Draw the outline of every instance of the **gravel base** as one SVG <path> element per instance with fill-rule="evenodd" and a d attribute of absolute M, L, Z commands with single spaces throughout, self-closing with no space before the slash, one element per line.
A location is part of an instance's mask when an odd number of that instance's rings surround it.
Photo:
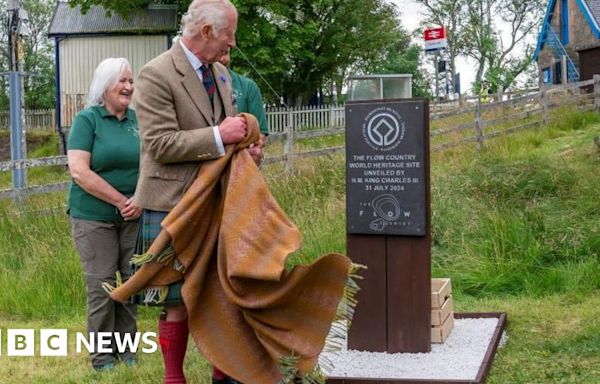
<path fill-rule="evenodd" d="M 446 342 L 442 344 L 432 344 L 431 353 L 397 353 L 393 354 L 376 352 L 364 352 L 352 350 L 347 350 L 345 339 L 341 340 L 343 347 L 341 351 L 335 352 L 322 352 L 320 359 L 320 363 L 330 377 L 379 378 L 392 379 L 423 379 L 474 380 L 478 372 L 499 320 L 495 318 L 478 318 L 474 319 L 455 319 L 454 326 Z"/>

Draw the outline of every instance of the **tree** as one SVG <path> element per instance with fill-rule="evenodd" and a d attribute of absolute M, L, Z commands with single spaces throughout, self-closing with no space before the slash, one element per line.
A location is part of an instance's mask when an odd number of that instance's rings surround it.
<path fill-rule="evenodd" d="M 415 0 L 415 2 L 422 5 L 425 10 L 425 18 L 423 22 L 423 26 L 443 26 L 446 30 L 447 41 L 448 45 L 446 50 L 448 57 L 450 74 L 451 89 L 454 89 L 454 80 L 456 76 L 456 60 L 464 51 L 466 41 L 463 36 L 463 31 L 464 27 L 462 20 L 465 15 L 465 0 Z"/>
<path fill-rule="evenodd" d="M 24 81 L 24 88 L 25 108 L 31 109 L 54 108 L 55 93 L 53 48 L 50 40 L 46 36 L 54 7 L 54 2 L 50 0 L 24 0 L 22 6 L 28 13 L 29 20 L 28 25 L 31 32 L 30 36 L 24 38 L 24 55 L 25 59 L 23 69 L 26 74 Z M 5 15 L 2 20 L 3 27 L 0 33 L 0 39 L 3 43 L 0 47 L 0 71 L 9 71 L 8 30 L 7 19 Z M 8 110 L 8 87 L 5 77 L 0 83 L 0 110 Z M 0 7 L 6 10 L 6 0 L 0 0 Z"/>
<path fill-rule="evenodd" d="M 24 71 L 30 75 L 25 77 L 25 107 L 29 109 L 49 109 L 54 108 L 55 94 L 55 67 L 52 42 L 46 35 L 48 31 L 54 9 L 54 1 L 50 0 L 23 0 L 23 6 L 29 16 L 29 27 L 31 31 L 31 36 L 26 39 L 25 48 L 25 56 Z"/>
<path fill-rule="evenodd" d="M 417 45 L 411 43 L 410 37 L 398 24 L 396 32 L 397 35 L 395 41 L 384 48 L 380 55 L 370 60 L 357 64 L 357 71 L 363 73 L 386 74 L 412 74 L 412 94 L 416 97 L 431 97 L 429 80 L 423 74 L 421 60 L 422 49 Z"/>
<path fill-rule="evenodd" d="M 286 97 L 291 104 L 305 103 L 316 93 L 322 93 L 326 84 L 334 84 L 338 94 L 342 87 L 342 82 L 352 65 L 361 62 L 372 62 L 389 46 L 394 44 L 398 35 L 395 8 L 382 0 L 333 0 L 307 1 L 277 0 L 268 2 L 262 1 L 239 1 L 238 9 L 240 16 L 238 31 L 238 45 L 253 65 L 259 68 L 267 80 Z M 250 64 L 234 58 L 233 66 L 248 74 L 252 75 Z"/>
<path fill-rule="evenodd" d="M 533 39 L 529 39 L 537 27 L 544 10 L 542 0 L 472 0 L 467 3 L 468 24 L 465 26 L 464 35 L 466 46 L 466 54 L 477 62 L 476 84 L 480 83 L 485 73 L 490 81 L 493 92 L 499 88 L 506 89 L 514 83 L 517 76 L 526 71 L 530 63 L 533 50 Z M 507 34 L 501 34 L 506 30 Z M 504 36 L 509 37 L 506 41 Z"/>
<path fill-rule="evenodd" d="M 352 65 L 361 62 L 370 62 L 396 41 L 397 35 L 396 8 L 383 0 L 320 0 L 316 1 L 302 0 L 233 0 L 237 7 L 239 15 L 237 42 L 241 52 L 233 51 L 232 68 L 256 79 L 255 67 L 268 83 L 291 104 L 307 103 L 315 93 L 321 93 L 327 84 L 335 84 L 335 88 L 341 91 L 343 79 Z M 147 2 L 142 0 L 71 0 L 70 5 L 80 5 L 85 9 L 94 4 L 102 5 L 109 10 L 125 16 L 138 6 Z M 272 92 L 257 78 L 266 99 L 272 99 Z M 190 1 L 182 1 L 179 10 L 185 10 Z"/>
<path fill-rule="evenodd" d="M 453 80 L 455 75 L 455 59 L 461 55 L 473 59 L 476 63 L 475 85 L 477 90 L 484 77 L 488 79 L 494 91 L 500 87 L 505 89 L 512 85 L 520 74 L 525 72 L 530 64 L 533 47 L 533 32 L 537 26 L 544 10 L 542 0 L 414 0 L 426 8 L 426 23 L 432 23 L 447 27 L 448 51 Z"/>

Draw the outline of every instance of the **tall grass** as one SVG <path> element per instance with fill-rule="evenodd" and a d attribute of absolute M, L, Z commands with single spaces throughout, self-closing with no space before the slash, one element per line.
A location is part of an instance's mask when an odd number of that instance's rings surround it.
<path fill-rule="evenodd" d="M 28 318 L 35 317 L 50 319 L 57 317 L 70 317 L 79 312 L 85 305 L 84 296 L 85 290 L 82 277 L 79 259 L 73 248 L 66 214 L 43 210 L 43 206 L 29 205 L 30 208 L 40 208 L 36 211 L 24 211 L 19 214 L 5 210 L 0 213 L 0 287 L 0 312 L 8 315 Z"/>
<path fill-rule="evenodd" d="M 600 134 L 600 115 L 593 113 L 582 113 L 564 110 L 554 125 L 541 130 L 529 132 L 488 143 L 482 155 L 462 157 L 460 153 L 438 154 L 434 157 L 433 188 L 434 274 L 452 276 L 457 292 L 477 296 L 505 294 L 523 294 L 537 296 L 568 291 L 587 293 L 600 288 L 600 270 L 598 263 L 600 248 L 597 194 L 600 189 L 600 180 L 597 176 L 600 155 L 592 139 Z"/>

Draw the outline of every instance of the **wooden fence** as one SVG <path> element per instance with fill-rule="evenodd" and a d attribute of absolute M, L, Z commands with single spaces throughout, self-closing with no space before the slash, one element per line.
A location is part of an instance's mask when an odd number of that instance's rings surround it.
<path fill-rule="evenodd" d="M 53 129 L 56 125 L 55 109 L 46 109 L 44 110 L 25 110 L 25 121 L 24 123 L 28 130 Z M 8 111 L 2 111 L 0 114 L 0 130 L 9 130 L 10 124 L 10 117 Z"/>
<path fill-rule="evenodd" d="M 498 98 L 488 103 L 483 103 L 478 100 L 468 101 L 452 110 L 440 110 L 431 114 L 430 134 L 432 150 L 436 151 L 470 143 L 475 144 L 479 149 L 483 148 L 485 141 L 526 129 L 548 124 L 558 108 L 564 107 L 600 111 L 600 74 L 592 80 L 547 88 L 540 90 L 530 90 L 504 98 Z M 290 170 L 297 159 L 333 154 L 344 150 L 343 146 L 332 147 L 308 151 L 296 151 L 297 140 L 344 134 L 344 107 L 337 106 L 318 109 L 318 114 L 311 114 L 315 109 L 282 110 L 269 112 L 270 126 L 273 132 L 269 138 L 269 142 L 283 142 L 281 154 L 267 157 L 265 164 L 285 162 L 285 169 Z M 66 156 L 56 156 L 44 158 L 0 162 L 0 171 L 7 171 L 46 166 L 67 165 Z M 23 195 L 62 190 L 66 188 L 69 182 L 55 184 L 32 186 L 17 190 L 0 190 L 0 199 L 12 197 L 17 198 Z M 321 124 L 327 124 L 328 128 L 320 128 Z M 279 131 L 283 124 L 289 124 Z"/>
<path fill-rule="evenodd" d="M 344 104 L 334 104 L 323 106 L 307 106 L 287 108 L 279 107 L 267 107 L 266 112 L 269 132 L 284 132 L 288 126 L 293 126 L 297 130 L 310 130 L 320 128 L 345 127 L 345 121 Z M 455 114 L 463 110 L 467 110 L 475 105 L 478 101 L 478 97 L 464 97 L 457 100 L 434 102 L 430 103 L 430 115 L 434 118 L 448 114 Z M 55 110 L 25 110 L 25 125 L 27 130 L 33 130 L 45 128 L 56 128 Z M 78 94 L 62 97 L 62 117 L 63 125 L 69 127 L 76 113 L 83 109 L 86 95 Z M 517 91 L 490 95 L 491 99 L 497 102 L 519 98 L 527 94 L 537 94 L 538 88 Z M 7 130 L 9 126 L 9 113 L 0 111 L 0 129 Z"/>

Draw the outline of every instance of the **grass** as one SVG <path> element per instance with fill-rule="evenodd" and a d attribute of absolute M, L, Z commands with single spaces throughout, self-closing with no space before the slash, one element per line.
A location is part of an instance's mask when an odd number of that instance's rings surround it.
<path fill-rule="evenodd" d="M 470 145 L 432 154 L 433 276 L 452 278 L 456 311 L 504 311 L 508 313 L 508 342 L 498 353 L 487 383 L 597 383 L 600 376 L 600 321 L 597 316 L 600 303 L 600 206 L 598 202 L 600 153 L 592 138 L 600 135 L 600 115 L 564 109 L 554 125 L 487 141 L 481 154 Z M 78 257 L 73 248 L 65 212 L 47 209 L 64 204 L 65 193 L 31 197 L 19 208 L 9 201 L 0 202 L 0 328 L 68 328 L 70 332 L 82 331 L 85 323 L 84 287 Z M 289 259 L 290 265 L 309 261 L 326 252 L 345 252 L 344 158 L 342 154 L 308 160 L 296 159 L 294 172 L 286 174 L 279 163 L 265 168 L 265 176 L 279 203 L 300 228 L 304 238 L 304 248 Z M 140 365 L 132 369 L 121 368 L 110 374 L 95 374 L 90 371 L 85 354 L 73 354 L 65 358 L 18 358 L 1 355 L 0 374 L 3 383 L 85 383 L 160 382 L 162 365 L 159 353 L 141 356 Z M 189 377 L 199 383 L 208 383 L 208 365 L 199 354 L 189 351 L 186 369 Z M 156 331 L 157 309 L 142 308 L 140 312 L 140 331 Z"/>

